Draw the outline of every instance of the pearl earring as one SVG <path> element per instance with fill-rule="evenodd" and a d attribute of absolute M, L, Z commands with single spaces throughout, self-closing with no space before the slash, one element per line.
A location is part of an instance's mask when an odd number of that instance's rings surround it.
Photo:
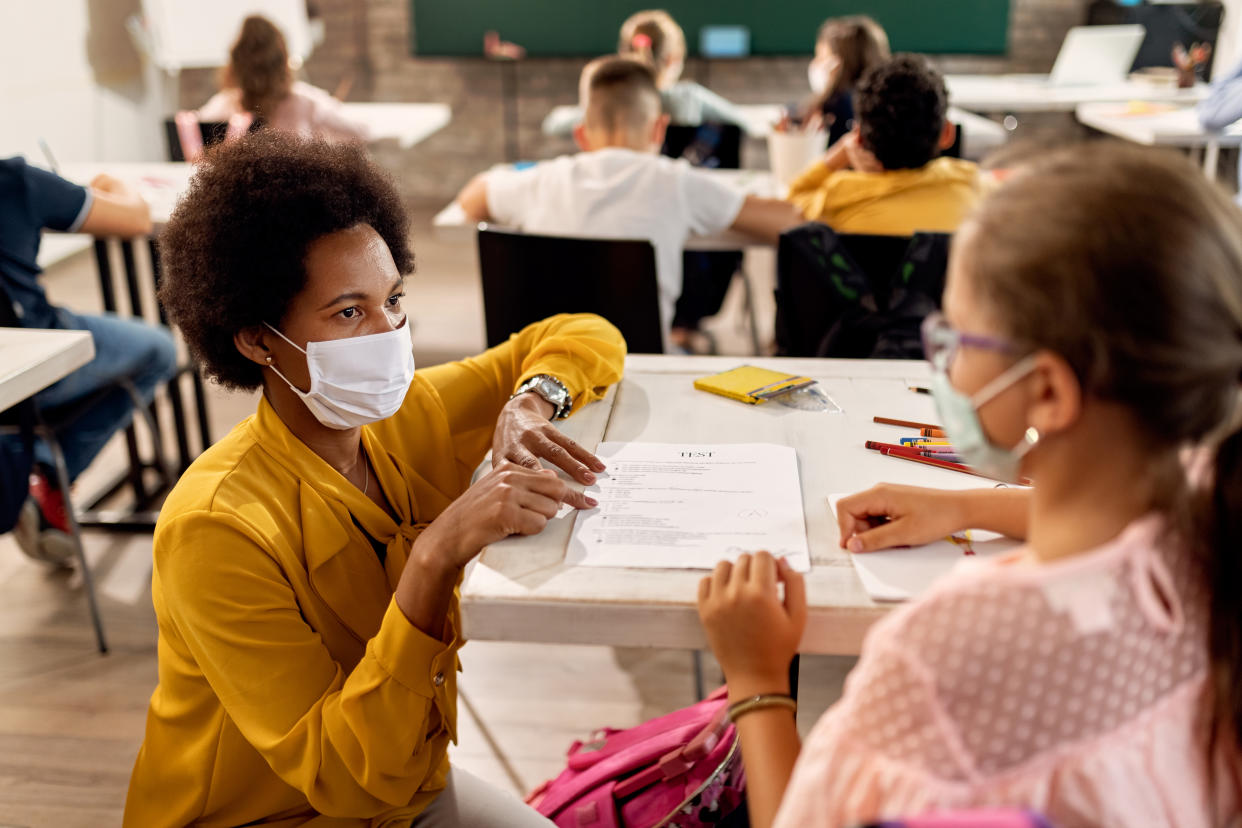
<path fill-rule="evenodd" d="M 272 363 L 272 355 L 271 357 L 270 355 L 266 357 L 266 362 L 269 367 Z"/>

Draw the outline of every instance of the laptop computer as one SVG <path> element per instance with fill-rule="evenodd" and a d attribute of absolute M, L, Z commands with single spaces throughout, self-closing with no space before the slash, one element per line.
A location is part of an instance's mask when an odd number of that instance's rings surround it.
<path fill-rule="evenodd" d="M 1136 24 L 1126 25 L 1075 26 L 1067 33 L 1047 82 L 1053 86 L 1099 85 L 1125 81 L 1146 34 L 1145 26 Z"/>

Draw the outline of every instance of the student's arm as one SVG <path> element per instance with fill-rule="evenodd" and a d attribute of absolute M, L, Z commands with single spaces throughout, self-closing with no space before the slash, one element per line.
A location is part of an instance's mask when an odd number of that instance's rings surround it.
<path fill-rule="evenodd" d="M 805 581 L 786 564 L 763 551 L 755 556 L 741 555 L 735 564 L 721 562 L 710 576 L 701 580 L 698 601 L 699 614 L 710 644 L 727 679 L 730 706 L 763 694 L 789 694 L 789 666 L 798 649 L 806 619 Z M 736 721 L 747 780 L 747 798 L 751 826 L 768 828 L 774 820 L 801 748 L 794 713 L 782 706 L 744 712 Z M 778 595 L 779 583 L 784 583 L 784 599 Z"/>
<path fill-rule="evenodd" d="M 1197 106 L 1197 113 L 1202 126 L 1208 130 L 1221 130 L 1242 118 L 1242 80 L 1236 71 L 1227 79 L 1213 84 L 1211 94 Z"/>
<path fill-rule="evenodd" d="M 123 182 L 105 174 L 101 174 L 91 181 L 92 205 L 77 231 L 98 236 L 110 236 L 133 237 L 148 234 L 152 227 L 149 207 L 139 194 Z"/>
<path fill-rule="evenodd" d="M 747 133 L 749 124 L 741 110 L 733 103 L 716 93 L 698 84 L 693 84 L 693 93 L 700 103 L 701 118 L 702 122 L 713 122 L 737 125 Z"/>
<path fill-rule="evenodd" d="M 486 173 L 479 173 L 459 193 L 456 200 L 470 220 L 476 222 L 487 221 L 491 219 L 488 209 L 488 186 Z"/>
<path fill-rule="evenodd" d="M 968 528 L 990 531 L 1021 540 L 1027 536 L 1031 493 L 1029 489 L 977 489 L 950 491 L 891 484 L 882 484 L 842 499 L 836 507 L 842 547 L 858 553 L 899 546 L 923 545 Z"/>
<path fill-rule="evenodd" d="M 800 210 L 794 205 L 783 200 L 764 198 L 748 195 L 743 202 L 737 216 L 729 228 L 774 244 L 778 243 L 781 233 L 804 222 L 804 218 Z"/>

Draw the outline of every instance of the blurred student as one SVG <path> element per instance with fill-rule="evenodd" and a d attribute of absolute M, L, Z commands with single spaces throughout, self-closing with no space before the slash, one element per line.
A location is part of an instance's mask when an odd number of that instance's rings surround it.
<path fill-rule="evenodd" d="M 350 119 L 343 110 L 341 103 L 324 90 L 294 79 L 284 36 L 274 24 L 262 16 L 253 15 L 246 18 L 230 53 L 230 59 L 222 74 L 222 89 L 197 111 L 198 120 L 206 122 L 230 121 L 236 116 L 248 116 L 266 126 L 306 138 L 316 137 L 331 141 L 365 141 L 369 137 L 366 126 Z"/>
<path fill-rule="evenodd" d="M 620 30 L 617 54 L 648 64 L 655 74 L 663 108 L 673 126 L 698 126 L 705 123 L 731 124 L 746 129 L 748 124 L 740 109 L 726 99 L 696 82 L 681 79 L 687 50 L 684 32 L 672 17 L 664 10 L 639 11 L 627 18 Z M 543 132 L 550 135 L 569 135 L 582 118 L 583 91 L 580 86 L 580 107 L 570 110 L 559 110 L 544 120 Z"/>
<path fill-rule="evenodd" d="M 34 396 L 38 406 L 47 409 L 71 405 L 120 380 L 130 380 L 144 400 L 151 401 L 156 387 L 171 378 L 175 369 L 176 349 L 168 329 L 135 320 L 118 318 L 110 314 L 86 315 L 52 304 L 39 281 L 38 253 L 43 229 L 132 238 L 150 232 L 149 206 L 127 185 L 107 175 L 99 175 L 86 188 L 15 158 L 0 160 L 0 284 L 23 328 L 90 331 L 95 353 L 93 360 Z M 23 551 L 34 559 L 64 565 L 73 554 L 63 494 L 58 487 L 52 452 L 40 441 L 36 445 L 28 497 L 19 514 L 15 537 Z M 119 391 L 93 406 L 58 435 L 71 481 L 85 469 L 113 435 L 128 424 L 133 413 L 129 396 Z M 19 437 L 1 437 L 11 448 Z"/>
<path fill-rule="evenodd" d="M 813 58 L 808 65 L 808 80 L 814 97 L 803 109 L 801 124 L 803 128 L 822 128 L 828 132 L 830 146 L 851 132 L 854 125 L 853 93 L 863 75 L 869 70 L 889 59 L 891 55 L 887 36 L 883 28 L 873 19 L 864 15 L 827 19 L 819 29 Z"/>
<path fill-rule="evenodd" d="M 682 248 L 690 234 L 713 234 L 731 228 L 775 243 L 781 231 L 800 222 L 797 210 L 784 202 L 746 195 L 705 172 L 658 154 L 669 118 L 661 113 L 659 94 L 651 67 L 630 58 L 613 57 L 596 60 L 584 69 L 585 119 L 573 132 L 581 152 L 540 163 L 524 170 L 500 169 L 476 176 L 461 192 L 457 199 L 471 220 L 500 222 L 528 232 L 553 235 L 650 240 L 655 248 L 663 328 L 668 333 L 675 301 L 682 289 Z"/>
<path fill-rule="evenodd" d="M 1207 98 L 1200 102 L 1197 110 L 1200 122 L 1205 129 L 1215 131 L 1222 130 L 1242 119 L 1242 62 L 1239 62 L 1231 71 L 1213 81 Z M 1242 203 L 1242 165 L 1239 165 L 1239 192 L 1235 199 Z"/>
<path fill-rule="evenodd" d="M 841 698 L 816 724 L 802 747 L 789 706 L 788 666 L 805 629 L 806 599 L 802 578 L 766 553 L 723 564 L 699 588 L 700 614 L 735 701 L 760 697 L 738 721 L 752 825 L 841 827 L 957 809 L 1004 806 L 1034 810 L 1056 826 L 1210 827 L 1234 824 L 1239 813 L 1239 737 L 1242 733 L 1242 564 L 1242 214 L 1183 157 L 1128 145 L 1098 142 L 1055 150 L 1016 172 L 963 223 L 952 249 L 942 315 L 930 316 L 923 330 L 936 402 L 949 438 L 974 468 L 1003 481 L 1031 477 L 1034 488 L 950 491 L 883 485 L 843 499 L 837 507 L 841 544 L 857 555 L 892 546 L 925 544 L 970 527 L 1023 539 L 1024 547 L 998 559 L 969 558 L 918 598 L 873 626 Z"/>
<path fill-rule="evenodd" d="M 943 77 L 920 56 L 902 53 L 872 68 L 862 77 L 855 93 L 856 120 L 853 130 L 828 150 L 824 157 L 791 184 L 789 198 L 809 220 L 821 221 L 842 233 L 909 235 L 918 231 L 953 232 L 979 198 L 979 174 L 975 163 L 938 155 L 953 143 L 956 126 L 946 119 L 947 95 Z"/>

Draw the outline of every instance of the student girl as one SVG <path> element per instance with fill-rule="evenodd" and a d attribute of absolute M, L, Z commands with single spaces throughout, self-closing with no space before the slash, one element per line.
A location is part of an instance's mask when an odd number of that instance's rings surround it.
<path fill-rule="evenodd" d="M 672 125 L 697 126 L 705 122 L 731 124 L 746 128 L 746 122 L 739 110 L 730 102 L 697 83 L 681 79 L 686 55 L 686 42 L 683 30 L 667 12 L 662 10 L 648 10 L 634 13 L 621 26 L 617 54 L 641 59 L 653 67 L 657 75 L 657 84 L 661 92 L 665 111 Z"/>
<path fill-rule="evenodd" d="M 840 826 L 956 808 L 1028 807 L 1059 825 L 1221 826 L 1239 812 L 1239 727 L 1242 722 L 1242 622 L 1236 598 L 1242 588 L 1242 406 L 1242 213 L 1183 158 L 1104 141 L 1055 151 L 1020 170 L 980 205 L 955 238 L 942 315 L 929 318 L 924 333 L 936 400 L 950 439 L 974 466 L 1002 479 L 1033 478 L 1034 489 L 945 492 L 884 485 L 843 500 L 838 514 L 844 546 L 858 554 L 897 544 L 920 544 L 968 526 L 996 530 L 1025 541 L 1025 547 L 1006 558 L 970 562 L 872 628 L 842 698 L 816 725 L 802 750 L 787 703 L 787 667 L 802 634 L 806 603 L 802 579 L 765 553 L 722 564 L 700 586 L 700 613 L 735 703 L 758 697 L 738 719 L 754 826 Z"/>
<path fill-rule="evenodd" d="M 339 102 L 325 91 L 306 83 L 294 80 L 285 39 L 278 28 L 263 16 L 253 15 L 246 18 L 230 53 L 230 59 L 222 74 L 222 89 L 196 112 L 199 121 L 228 121 L 237 115 L 246 115 L 272 128 L 306 137 L 316 137 L 331 141 L 365 141 L 368 137 L 367 127 L 346 117 Z"/>
<path fill-rule="evenodd" d="M 803 109 L 801 120 L 804 127 L 822 127 L 828 132 L 830 146 L 850 131 L 854 116 L 852 93 L 859 80 L 867 70 L 890 58 L 889 42 L 884 29 L 871 17 L 859 15 L 827 19 L 820 27 L 816 41 L 814 56 L 808 65 L 808 80 L 814 95 Z"/>

